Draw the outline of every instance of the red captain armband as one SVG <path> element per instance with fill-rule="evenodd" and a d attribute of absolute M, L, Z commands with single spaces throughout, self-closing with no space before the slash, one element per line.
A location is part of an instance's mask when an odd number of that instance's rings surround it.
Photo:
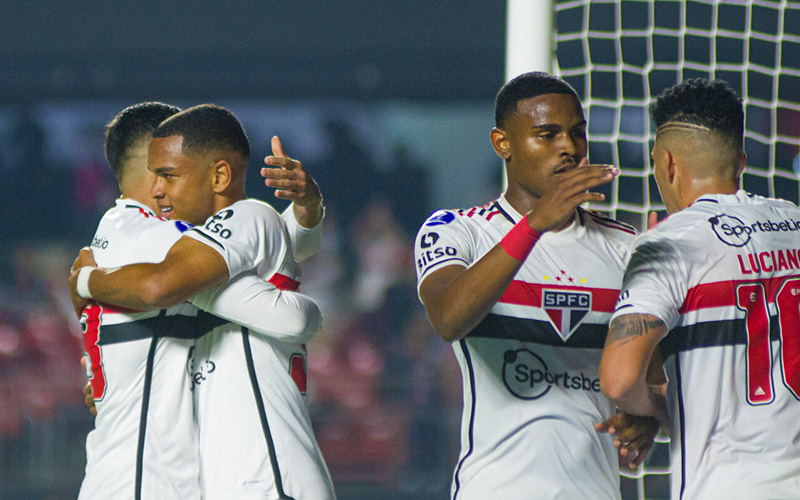
<path fill-rule="evenodd" d="M 540 239 L 541 234 L 531 228 L 527 220 L 527 216 L 525 216 L 501 239 L 500 244 L 507 254 L 513 258 L 520 261 L 524 261 L 536 243 Z"/>

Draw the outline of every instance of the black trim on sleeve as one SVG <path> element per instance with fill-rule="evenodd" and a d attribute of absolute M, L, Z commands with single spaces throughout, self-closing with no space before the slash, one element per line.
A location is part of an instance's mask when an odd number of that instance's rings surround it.
<path fill-rule="evenodd" d="M 152 337 L 147 357 L 143 388 L 140 416 L 135 475 L 135 489 L 134 496 L 135 500 L 141 500 L 143 473 L 144 450 L 146 439 L 146 431 L 152 380 L 155 353 L 159 338 L 159 322 L 166 317 L 166 310 L 161 310 L 158 317 L 153 319 L 157 320 L 155 326 L 151 331 Z"/>
<path fill-rule="evenodd" d="M 225 248 L 222 244 L 210 236 L 201 231 L 196 227 L 192 227 L 187 231 L 193 231 L 207 239 L 217 245 L 224 250 Z"/>
<path fill-rule="evenodd" d="M 624 304 L 616 308 L 615 313 L 626 308 L 633 307 L 633 304 Z"/>
<path fill-rule="evenodd" d="M 283 487 L 280 469 L 278 462 L 274 443 L 269 425 L 264 402 L 257 379 L 249 337 L 249 329 L 245 327 L 241 327 L 244 352 L 247 369 L 256 403 L 262 428 L 264 434 L 279 500 L 295 500 L 286 494 Z"/>
<path fill-rule="evenodd" d="M 462 339 L 459 342 L 468 369 L 469 385 L 472 397 L 471 401 L 470 416 L 468 430 L 468 451 L 459 462 L 454 475 L 455 489 L 452 500 L 456 500 L 461 486 L 459 479 L 459 475 L 462 467 L 467 458 L 471 455 L 474 449 L 474 423 L 476 411 L 476 390 L 474 370 L 466 340 Z"/>
<path fill-rule="evenodd" d="M 469 263 L 465 260 L 459 257 L 452 257 L 435 263 L 425 269 L 420 276 L 420 278 L 426 275 L 431 269 L 435 267 L 438 269 L 441 264 L 451 261 L 456 260 L 460 262 L 464 263 L 464 267 L 468 267 Z M 446 267 L 448 266 L 443 266 Z"/>

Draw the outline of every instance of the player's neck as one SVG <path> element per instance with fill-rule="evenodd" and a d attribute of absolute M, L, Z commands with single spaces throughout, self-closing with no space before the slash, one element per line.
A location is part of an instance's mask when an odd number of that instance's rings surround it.
<path fill-rule="evenodd" d="M 215 213 L 230 206 L 239 201 L 243 200 L 247 198 L 243 189 L 239 193 L 238 189 L 236 192 L 227 192 L 223 194 L 216 194 L 214 201 L 214 207 Z"/>
<path fill-rule="evenodd" d="M 692 179 L 690 186 L 686 189 L 679 193 L 680 210 L 693 204 L 698 199 L 708 195 L 716 195 L 721 194 L 726 195 L 735 194 L 739 189 L 739 185 L 738 180 L 724 182 L 717 179 Z"/>

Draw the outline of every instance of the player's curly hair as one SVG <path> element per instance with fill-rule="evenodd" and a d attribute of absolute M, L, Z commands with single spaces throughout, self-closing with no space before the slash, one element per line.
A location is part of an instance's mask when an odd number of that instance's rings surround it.
<path fill-rule="evenodd" d="M 178 107 L 160 102 L 151 101 L 136 104 L 128 107 L 119 112 L 106 126 L 105 143 L 105 156 L 118 181 L 120 181 L 126 158 L 132 148 L 139 144 L 142 139 L 150 138 L 160 123 L 171 116 L 181 111 Z"/>
<path fill-rule="evenodd" d="M 153 135 L 154 139 L 175 136 L 183 136 L 182 150 L 183 154 L 205 154 L 209 152 L 219 150 L 235 152 L 241 154 L 245 162 L 249 159 L 250 147 L 248 139 L 239 121 L 228 109 L 214 104 L 201 104 L 187 109 L 172 116 L 159 125 Z"/>
<path fill-rule="evenodd" d="M 658 96 L 650 105 L 650 113 L 657 128 L 668 122 L 688 123 L 705 127 L 722 134 L 732 140 L 741 150 L 743 145 L 744 117 L 742 101 L 736 92 L 725 81 L 693 78 L 671 87 Z"/>
<path fill-rule="evenodd" d="M 579 101 L 576 91 L 569 83 L 553 75 L 543 72 L 530 72 L 519 75 L 505 84 L 498 93 L 495 100 L 495 124 L 497 128 L 503 128 L 506 118 L 517 111 L 517 105 L 519 101 L 547 94 L 569 94 Z"/>

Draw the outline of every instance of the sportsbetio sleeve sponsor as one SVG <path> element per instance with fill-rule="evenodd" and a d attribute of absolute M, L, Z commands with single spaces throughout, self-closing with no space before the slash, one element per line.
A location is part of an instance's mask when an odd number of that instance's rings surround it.
<path fill-rule="evenodd" d="M 418 279 L 418 284 L 435 268 L 456 264 L 466 267 L 473 261 L 473 251 L 469 244 L 468 234 L 451 211 L 440 210 L 432 214 L 419 230 L 415 243 L 415 260 Z"/>

